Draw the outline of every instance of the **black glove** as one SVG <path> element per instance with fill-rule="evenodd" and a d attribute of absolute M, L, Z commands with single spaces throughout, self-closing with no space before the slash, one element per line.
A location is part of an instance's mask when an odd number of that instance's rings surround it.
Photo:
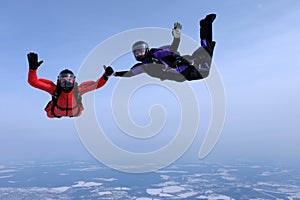
<path fill-rule="evenodd" d="M 108 66 L 108 67 L 105 65 L 103 65 L 103 67 L 105 71 L 105 72 L 102 76 L 102 77 L 104 80 L 108 80 L 108 77 L 113 74 L 114 71 L 113 71 L 112 67 Z"/>
<path fill-rule="evenodd" d="M 114 72 L 113 68 L 109 66 L 104 66 L 106 65 L 103 66 L 105 70 L 105 75 L 107 76 L 111 76 Z"/>
<path fill-rule="evenodd" d="M 31 52 L 27 54 L 27 55 L 29 66 L 30 69 L 35 70 L 43 63 L 43 61 L 39 61 L 38 63 L 38 54 Z"/>

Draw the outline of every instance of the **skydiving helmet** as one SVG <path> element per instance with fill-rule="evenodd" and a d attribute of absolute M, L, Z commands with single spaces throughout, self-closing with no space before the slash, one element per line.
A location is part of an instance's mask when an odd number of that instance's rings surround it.
<path fill-rule="evenodd" d="M 146 58 L 149 51 L 149 47 L 147 43 L 143 41 L 138 41 L 134 43 L 132 47 L 132 51 L 137 61 L 144 61 Z"/>
<path fill-rule="evenodd" d="M 71 70 L 65 69 L 60 72 L 58 76 L 57 83 L 61 88 L 64 92 L 69 93 L 71 90 L 72 92 L 73 86 L 74 88 L 75 80 L 76 76 L 74 74 Z"/>

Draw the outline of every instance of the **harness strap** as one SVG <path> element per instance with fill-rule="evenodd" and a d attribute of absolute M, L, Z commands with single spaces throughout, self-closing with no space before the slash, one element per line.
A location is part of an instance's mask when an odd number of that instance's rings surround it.
<path fill-rule="evenodd" d="M 77 108 L 77 110 L 76 114 L 68 117 L 78 116 L 78 115 L 80 112 L 82 105 L 82 97 L 78 90 L 78 86 L 77 82 L 75 82 L 74 91 L 74 95 L 76 99 L 77 105 L 71 108 L 67 107 L 61 107 L 57 105 L 57 102 L 59 97 L 61 93 L 62 92 L 60 87 L 58 86 L 57 86 L 55 91 L 53 95 L 52 96 L 52 101 L 51 112 L 53 116 L 57 118 L 61 118 L 61 116 L 56 115 L 54 111 L 56 106 L 59 110 L 66 111 L 75 110 L 73 109 Z"/>
<path fill-rule="evenodd" d="M 51 112 L 53 116 L 57 118 L 61 118 L 61 116 L 57 116 L 54 111 L 55 106 L 56 108 L 58 98 L 61 92 L 61 90 L 56 87 L 56 89 L 53 95 L 52 96 L 52 101 Z"/>

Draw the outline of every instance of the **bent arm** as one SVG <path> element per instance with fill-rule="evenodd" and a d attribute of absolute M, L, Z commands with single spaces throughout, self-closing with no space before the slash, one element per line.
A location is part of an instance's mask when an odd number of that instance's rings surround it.
<path fill-rule="evenodd" d="M 177 52 L 178 50 L 178 49 L 180 42 L 180 38 L 175 38 L 174 36 L 172 43 L 170 47 L 170 51 L 173 52 Z"/>
<path fill-rule="evenodd" d="M 45 91 L 52 95 L 54 92 L 56 88 L 56 85 L 51 81 L 46 79 L 38 78 L 36 70 L 34 70 L 30 69 L 28 73 L 28 82 L 31 86 Z"/>

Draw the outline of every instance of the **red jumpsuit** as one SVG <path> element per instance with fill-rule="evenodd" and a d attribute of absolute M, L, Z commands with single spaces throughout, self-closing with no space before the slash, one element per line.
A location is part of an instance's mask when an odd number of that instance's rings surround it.
<path fill-rule="evenodd" d="M 61 93 L 58 98 L 57 102 L 57 106 L 55 106 L 53 111 L 55 115 L 53 115 L 52 111 L 52 107 L 53 101 L 50 101 L 46 107 L 45 110 L 49 118 L 68 116 L 71 117 L 80 116 L 85 107 L 81 106 L 77 106 L 77 101 L 75 96 L 74 95 L 74 87 L 71 92 L 67 93 L 66 94 L 63 90 Z M 28 83 L 32 86 L 39 89 L 43 90 L 49 93 L 50 95 L 54 95 L 54 94 L 56 90 L 56 83 L 55 85 L 52 81 L 45 79 L 39 78 L 38 79 L 36 70 L 29 70 L 28 77 Z M 84 82 L 79 85 L 78 86 L 78 90 L 79 94 L 83 95 L 83 94 L 101 87 L 108 81 L 102 77 L 100 77 L 96 82 L 94 81 L 88 81 Z M 61 108 L 69 108 L 67 109 L 59 109 Z"/>

